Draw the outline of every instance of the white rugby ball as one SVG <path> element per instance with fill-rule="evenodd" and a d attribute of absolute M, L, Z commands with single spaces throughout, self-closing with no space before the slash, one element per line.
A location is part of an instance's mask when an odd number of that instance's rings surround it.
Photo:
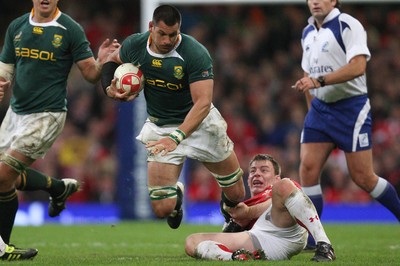
<path fill-rule="evenodd" d="M 145 81 L 144 75 L 140 69 L 131 63 L 124 63 L 120 65 L 117 68 L 114 73 L 114 78 L 116 78 L 117 79 L 116 84 L 118 91 L 121 93 L 128 91 L 133 94 L 138 93 L 143 89 Z"/>

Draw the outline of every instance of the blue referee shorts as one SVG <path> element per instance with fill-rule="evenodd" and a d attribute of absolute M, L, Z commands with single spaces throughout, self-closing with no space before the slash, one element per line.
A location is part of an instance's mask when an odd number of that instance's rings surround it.
<path fill-rule="evenodd" d="M 370 102 L 367 95 L 361 95 L 341 100 L 333 103 L 326 103 L 315 97 L 312 101 L 310 109 L 305 118 L 303 131 L 301 137 L 301 143 L 312 143 L 325 142 L 334 143 L 340 149 L 346 152 L 352 152 L 371 149 L 372 143 L 371 135 L 372 127 L 372 123 Z"/>

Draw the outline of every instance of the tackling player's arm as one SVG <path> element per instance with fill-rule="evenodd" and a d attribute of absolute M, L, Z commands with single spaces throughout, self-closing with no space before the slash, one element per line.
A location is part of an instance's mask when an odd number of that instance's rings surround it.
<path fill-rule="evenodd" d="M 268 209 L 272 202 L 271 199 L 269 199 L 265 201 L 251 206 L 248 206 L 244 203 L 239 203 L 236 207 L 229 209 L 229 213 L 236 223 L 240 225 L 241 227 L 245 227 L 252 221 L 259 218 L 262 214 L 262 213 Z"/>

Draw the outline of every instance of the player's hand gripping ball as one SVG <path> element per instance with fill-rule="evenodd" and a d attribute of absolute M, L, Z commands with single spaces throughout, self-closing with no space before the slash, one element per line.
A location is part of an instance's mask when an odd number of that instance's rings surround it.
<path fill-rule="evenodd" d="M 118 66 L 114 73 L 114 78 L 118 78 L 117 79 L 116 83 L 118 92 L 123 93 L 127 91 L 129 91 L 131 95 L 132 94 L 138 93 L 143 89 L 145 81 L 144 75 L 143 74 L 139 68 L 130 63 L 125 63 Z"/>

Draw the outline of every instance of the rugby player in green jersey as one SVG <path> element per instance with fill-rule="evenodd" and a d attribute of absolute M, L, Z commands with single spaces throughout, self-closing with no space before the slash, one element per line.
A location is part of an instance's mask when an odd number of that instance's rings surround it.
<path fill-rule="evenodd" d="M 33 10 L 12 21 L 7 30 L 4 44 L 0 57 L 0 101 L 4 96 L 4 92 L 12 86 L 12 94 L 9 107 L 0 129 L 0 234 L 3 241 L 0 241 L 0 259 L 7 260 L 14 260 L 27 259 L 34 257 L 37 253 L 36 249 L 19 249 L 9 244 L 14 221 L 18 207 L 18 199 L 16 189 L 25 190 L 44 190 L 50 193 L 49 216 L 57 216 L 65 207 L 65 202 L 70 195 L 78 190 L 79 184 L 75 179 L 65 179 L 59 180 L 45 175 L 29 167 L 36 159 L 44 156 L 62 131 L 65 122 L 67 109 L 66 103 L 67 85 L 68 76 L 73 63 L 77 65 L 83 76 L 88 81 L 94 83 L 99 80 L 102 66 L 109 54 L 119 47 L 119 43 L 115 40 L 106 39 L 99 48 L 97 61 L 94 57 L 82 27 L 70 17 L 58 10 L 58 0 L 33 0 Z"/>
<path fill-rule="evenodd" d="M 245 196 L 245 190 L 242 178 L 243 173 L 233 148 L 233 144 L 227 135 L 227 124 L 218 111 L 212 103 L 213 89 L 213 73 L 212 60 L 206 48 L 192 37 L 180 32 L 181 20 L 181 14 L 174 6 L 162 5 L 155 9 L 147 32 L 134 34 L 126 38 L 119 49 L 110 55 L 108 62 L 104 64 L 102 72 L 102 83 L 104 91 L 109 97 L 123 101 L 128 101 L 136 98 L 138 94 L 121 93 L 117 92 L 116 81 L 113 76 L 115 70 L 121 63 L 132 63 L 139 66 L 145 77 L 144 95 L 146 100 L 148 117 L 137 139 L 143 143 L 148 151 L 148 186 L 152 209 L 156 216 L 162 218 L 167 217 L 168 224 L 173 229 L 178 228 L 182 220 L 182 208 L 183 184 L 178 180 L 184 162 L 187 157 L 200 161 L 214 175 L 222 190 L 222 198 L 224 210 L 237 205 Z"/>

